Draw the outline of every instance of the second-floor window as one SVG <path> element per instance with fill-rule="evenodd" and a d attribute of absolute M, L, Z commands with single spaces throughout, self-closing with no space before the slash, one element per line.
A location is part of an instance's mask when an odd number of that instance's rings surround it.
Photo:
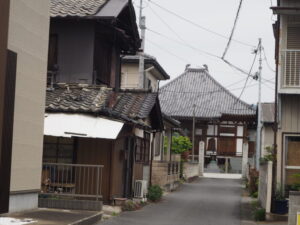
<path fill-rule="evenodd" d="M 55 34 L 51 34 L 49 38 L 49 42 L 48 59 L 48 70 L 52 71 L 56 69 L 57 65 L 58 51 L 58 36 Z"/>
<path fill-rule="evenodd" d="M 94 64 L 95 74 L 95 78 L 94 76 L 95 83 L 101 85 L 101 84 L 110 86 L 111 78 L 112 56 L 113 47 L 105 38 L 101 37 L 96 37 L 95 44 Z"/>

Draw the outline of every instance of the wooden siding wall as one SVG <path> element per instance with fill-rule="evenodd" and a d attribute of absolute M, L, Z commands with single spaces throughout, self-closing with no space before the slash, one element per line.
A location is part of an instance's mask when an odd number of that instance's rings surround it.
<path fill-rule="evenodd" d="M 202 135 L 195 135 L 195 154 L 198 155 L 199 144 L 200 140 L 205 142 L 205 148 L 207 151 L 208 145 L 208 140 L 211 138 L 216 138 L 217 152 L 223 155 L 235 155 L 242 152 L 242 143 L 244 142 L 244 138 L 246 137 L 248 132 L 247 129 L 247 125 L 241 124 L 243 123 L 234 124 L 229 121 L 228 122 L 224 121 L 222 123 L 218 122 L 213 123 L 208 121 L 201 121 L 196 123 L 196 129 L 202 129 Z M 187 129 L 187 135 L 192 141 L 192 121 L 184 120 L 180 120 L 183 130 Z M 217 134 L 213 135 L 209 134 L 209 129 L 208 129 L 210 125 L 215 125 L 215 130 L 213 131 Z M 242 127 L 242 134 L 239 134 L 238 127 Z M 229 133 L 233 136 L 225 136 L 224 133 Z M 220 152 L 222 149 L 223 153 Z"/>
<path fill-rule="evenodd" d="M 102 184 L 101 188 L 104 202 L 108 202 L 110 200 L 111 180 L 111 168 L 112 146 L 112 141 L 108 140 L 100 139 L 95 139 L 82 138 L 78 139 L 77 160 L 77 164 L 103 165 L 104 167 L 102 171 Z"/>
<path fill-rule="evenodd" d="M 124 169 L 125 165 L 124 166 L 125 154 L 125 142 L 126 144 L 125 138 L 121 138 L 123 139 L 117 139 L 114 144 L 114 147 L 112 155 L 112 179 L 111 192 L 111 196 L 112 198 L 117 197 L 123 197 L 124 191 L 124 177 L 125 173 Z"/>
<path fill-rule="evenodd" d="M 134 179 L 132 180 L 143 180 L 143 170 L 144 164 L 142 163 L 135 163 L 134 166 Z"/>
<path fill-rule="evenodd" d="M 283 95 L 282 98 L 281 102 L 282 106 L 281 123 L 282 131 L 285 132 L 300 132 L 300 95 Z"/>

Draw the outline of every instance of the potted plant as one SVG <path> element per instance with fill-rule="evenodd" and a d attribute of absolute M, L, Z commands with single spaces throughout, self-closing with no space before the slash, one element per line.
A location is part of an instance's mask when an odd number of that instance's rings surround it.
<path fill-rule="evenodd" d="M 288 201 L 285 197 L 282 190 L 277 190 L 275 195 L 274 204 L 274 208 L 273 213 L 278 214 L 284 214 L 288 213 Z"/>

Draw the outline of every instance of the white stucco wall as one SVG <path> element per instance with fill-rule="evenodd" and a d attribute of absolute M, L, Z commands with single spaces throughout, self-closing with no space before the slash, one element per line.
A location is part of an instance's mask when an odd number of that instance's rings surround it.
<path fill-rule="evenodd" d="M 139 87 L 139 69 L 138 64 L 124 64 L 122 65 L 121 74 L 121 88 L 124 89 L 138 89 Z M 151 87 L 153 91 L 157 91 L 158 89 L 158 80 L 152 75 L 151 71 L 147 72 L 146 71 L 146 76 L 151 82 Z"/>

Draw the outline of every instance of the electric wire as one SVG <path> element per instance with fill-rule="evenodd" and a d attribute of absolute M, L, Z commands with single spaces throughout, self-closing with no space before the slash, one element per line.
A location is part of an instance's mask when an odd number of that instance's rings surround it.
<path fill-rule="evenodd" d="M 188 64 L 190 64 L 190 62 L 183 58 L 177 55 L 170 51 L 165 48 L 164 48 L 148 39 L 147 40 L 148 42 L 156 47 L 162 51 L 164 51 L 169 54 L 178 59 Z"/>
<path fill-rule="evenodd" d="M 185 47 L 187 47 L 193 50 L 197 51 L 201 54 L 205 54 L 212 57 L 216 58 L 221 59 L 220 57 L 212 53 L 210 53 L 206 51 L 199 49 L 185 42 L 182 42 L 174 39 L 154 30 L 147 27 L 146 29 L 152 33 L 153 33 L 160 36 L 165 38 L 176 43 L 181 45 Z"/>
<path fill-rule="evenodd" d="M 232 41 L 233 36 L 237 25 L 238 20 L 242 5 L 243 1 L 244 0 L 240 0 L 240 2 L 236 15 L 234 23 L 229 39 L 224 51 L 223 56 L 222 54 L 222 59 L 224 59 L 229 49 L 230 45 Z"/>
<path fill-rule="evenodd" d="M 235 104 L 234 105 L 236 104 L 238 100 L 240 100 L 244 92 L 246 87 L 251 74 L 255 63 L 256 61 L 257 56 L 258 52 L 258 49 L 261 47 L 260 44 L 259 44 L 255 52 L 254 58 L 248 74 L 250 75 L 248 75 L 243 88 Z"/>
<path fill-rule="evenodd" d="M 266 64 L 270 71 L 275 72 L 275 70 L 271 67 L 267 58 L 266 55 L 264 48 L 262 48 L 264 56 L 264 60 L 266 63 Z"/>
<path fill-rule="evenodd" d="M 219 33 L 209 29 L 194 22 L 193 21 L 186 18 L 162 6 L 156 2 L 152 0 L 148 0 L 150 3 L 176 17 L 177 17 L 186 22 L 189 23 L 198 28 L 206 31 L 210 33 L 218 36 L 228 40 L 229 38 L 225 35 Z M 249 44 L 245 42 L 234 39 L 231 40 L 242 45 L 250 47 L 254 47 L 254 45 Z"/>

